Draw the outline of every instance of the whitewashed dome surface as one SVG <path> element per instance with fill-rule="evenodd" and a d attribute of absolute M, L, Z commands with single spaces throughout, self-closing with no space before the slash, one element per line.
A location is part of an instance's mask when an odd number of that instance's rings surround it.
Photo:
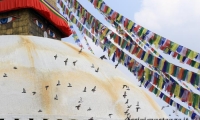
<path fill-rule="evenodd" d="M 167 118 L 164 112 L 160 108 L 152 99 L 150 96 L 137 86 L 129 82 L 127 77 L 108 63 L 87 52 L 78 53 L 79 48 L 71 44 L 64 42 L 51 39 L 31 36 L 21 36 L 9 35 L 7 36 L 0 36 L 0 118 L 4 118 L 4 120 L 14 120 L 14 118 L 19 118 L 19 120 L 27 120 L 30 118 L 34 118 L 34 120 L 41 120 L 45 119 L 52 120 L 69 120 L 73 119 L 82 120 L 87 120 L 92 117 L 96 120 L 124 119 L 127 117 L 124 113 L 127 109 L 127 105 L 133 105 L 129 110 L 131 118 L 163 118 L 163 117 Z M 136 113 L 136 105 L 139 100 L 140 109 Z M 130 90 L 122 89 L 124 84 L 129 86 Z M 126 90 L 127 97 L 123 99 L 123 95 Z M 74 106 L 81 104 L 81 106 L 79 110 Z M 96 85 L 96 90 L 94 93 L 91 91 L 94 87 Z M 72 62 L 77 60 L 75 67 Z M 99 73 L 94 71 L 99 67 Z M 68 58 L 67 66 L 64 61 Z M 8 77 L 3 77 L 5 72 Z M 27 93 L 22 93 L 24 88 Z M 54 100 L 56 95 L 57 95 L 58 100 Z M 57 59 L 53 58 L 57 53 Z M 92 64 L 94 64 L 95 68 L 91 68 Z M 72 87 L 68 87 L 69 83 L 71 83 Z M 57 86 L 59 80 L 61 85 Z M 83 102 L 79 103 L 81 97 Z M 107 115 L 113 114 L 111 118 Z M 124 103 L 129 99 L 128 104 Z M 49 86 L 47 90 L 46 90 L 45 86 Z M 32 92 L 37 92 L 34 96 Z M 83 91 L 86 86 L 86 92 Z M 91 111 L 88 110 L 90 106 Z M 15 66 L 18 69 L 14 69 Z M 43 112 L 38 112 L 40 110 Z"/>

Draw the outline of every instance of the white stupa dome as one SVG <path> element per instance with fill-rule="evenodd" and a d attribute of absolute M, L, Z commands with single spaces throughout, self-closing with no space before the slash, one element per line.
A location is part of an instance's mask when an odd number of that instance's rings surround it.
<path fill-rule="evenodd" d="M 9 35 L 7 36 L 0 36 L 0 118 L 7 120 L 13 120 L 17 118 L 20 120 L 27 120 L 32 117 L 35 120 L 41 120 L 45 119 L 52 120 L 66 120 L 68 119 L 87 120 L 92 117 L 96 120 L 104 120 L 109 119 L 118 120 L 126 118 L 125 111 L 127 111 L 127 105 L 133 105 L 129 108 L 129 112 L 132 118 L 168 118 L 165 114 L 149 95 L 137 86 L 129 82 L 128 83 L 128 78 L 113 66 L 89 53 L 83 51 L 80 55 L 78 52 L 79 48 L 71 44 L 64 42 L 51 39 L 31 36 L 15 36 Z M 131 90 L 122 89 L 123 85 L 128 85 Z M 137 102 L 139 102 L 140 110 L 136 111 Z M 96 91 L 94 92 L 90 91 L 96 86 Z M 123 96 L 125 90 L 127 95 L 125 99 Z M 74 106 L 77 106 L 81 104 L 79 110 Z M 77 60 L 75 67 L 72 62 Z M 67 64 L 66 66 L 64 61 L 68 58 Z M 99 73 L 94 71 L 99 67 Z M 22 93 L 24 88 L 27 93 Z M 56 54 L 58 59 L 53 58 Z M 93 63 L 95 68 L 91 68 Z M 59 80 L 61 84 L 57 86 Z M 72 87 L 68 87 L 69 83 L 70 83 Z M 110 119 L 109 114 L 113 114 Z M 86 92 L 83 91 L 86 86 Z M 128 100 L 128 104 L 124 103 Z M 47 91 L 45 86 L 48 86 Z M 92 110 L 88 111 L 89 107 Z M 4 72 L 7 76 L 5 78 Z M 35 95 L 32 94 L 36 91 Z M 82 99 L 82 102 L 78 102 Z"/>

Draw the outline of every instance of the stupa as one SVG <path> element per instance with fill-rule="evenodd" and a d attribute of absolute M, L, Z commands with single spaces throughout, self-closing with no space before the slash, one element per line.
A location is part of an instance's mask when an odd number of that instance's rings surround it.
<path fill-rule="evenodd" d="M 67 20 L 57 12 L 57 8 L 53 7 L 55 2 L 51 2 L 43 0 L 2 0 L 0 3 L 0 85 L 0 108 L 0 120 L 90 120 L 123 120 L 129 117 L 134 119 L 157 118 L 168 118 L 165 114 L 147 93 L 132 83 L 128 82 L 130 79 L 113 66 L 90 53 L 84 51 L 79 54 L 79 48 L 74 45 L 59 40 L 63 37 L 68 37 L 72 33 L 67 23 Z"/>

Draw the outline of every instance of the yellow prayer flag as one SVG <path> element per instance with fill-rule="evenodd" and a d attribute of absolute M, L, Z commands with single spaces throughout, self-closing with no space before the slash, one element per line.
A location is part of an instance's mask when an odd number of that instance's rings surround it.
<path fill-rule="evenodd" d="M 128 30 L 129 30 L 133 27 L 133 23 L 134 24 L 131 20 L 128 25 Z"/>
<path fill-rule="evenodd" d="M 158 46 L 159 42 L 160 42 L 161 36 L 157 35 L 157 37 L 155 41 L 154 40 L 154 45 L 157 46 Z"/>
<path fill-rule="evenodd" d="M 191 75 L 192 77 L 192 72 L 190 71 L 188 71 L 188 77 L 186 82 L 189 83 L 190 83 Z"/>
<path fill-rule="evenodd" d="M 199 65 L 199 63 L 197 61 L 194 66 L 194 67 L 198 69 Z"/>
<path fill-rule="evenodd" d="M 143 60 L 144 61 L 146 61 L 149 55 L 150 54 L 146 52 L 144 57 Z"/>
<path fill-rule="evenodd" d="M 179 97 L 180 91 L 180 85 L 176 84 L 176 85 L 174 92 L 174 96 L 175 94 L 178 98 Z"/>
<path fill-rule="evenodd" d="M 159 65 L 159 69 L 162 70 L 164 65 L 165 59 L 161 59 L 161 61 Z"/>
<path fill-rule="evenodd" d="M 111 8 L 109 6 L 106 13 L 107 15 L 111 12 Z"/>
<path fill-rule="evenodd" d="M 118 18 L 117 16 L 117 21 L 120 21 L 122 16 L 119 14 Z"/>
<path fill-rule="evenodd" d="M 145 34 L 146 34 L 147 30 L 147 29 L 144 28 L 142 32 L 141 36 Z"/>
<path fill-rule="evenodd" d="M 148 68 L 145 68 L 145 80 L 149 80 L 149 72 L 150 72 Z"/>
<path fill-rule="evenodd" d="M 157 96 L 158 97 L 160 95 L 161 91 L 159 90 L 158 89 Z"/>
<path fill-rule="evenodd" d="M 177 49 L 179 45 L 175 43 L 174 42 L 171 48 L 171 51 L 175 52 Z"/>
<path fill-rule="evenodd" d="M 189 56 L 188 54 L 188 58 L 193 59 L 197 56 L 198 53 L 193 51 L 190 51 Z"/>
<path fill-rule="evenodd" d="M 161 89 L 162 89 L 163 81 L 163 77 L 161 76 L 159 76 L 159 80 L 160 78 L 159 82 L 159 86 L 157 86 Z"/>

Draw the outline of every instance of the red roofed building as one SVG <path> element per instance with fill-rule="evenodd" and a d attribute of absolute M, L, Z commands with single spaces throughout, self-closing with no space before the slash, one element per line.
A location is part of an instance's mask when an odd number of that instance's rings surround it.
<path fill-rule="evenodd" d="M 62 16 L 58 11 L 58 9 L 56 6 L 56 1 L 52 0 L 0 0 L 0 35 L 30 35 L 37 36 L 46 37 L 54 39 L 59 39 L 70 36 L 72 32 L 69 27 L 67 19 Z"/>

